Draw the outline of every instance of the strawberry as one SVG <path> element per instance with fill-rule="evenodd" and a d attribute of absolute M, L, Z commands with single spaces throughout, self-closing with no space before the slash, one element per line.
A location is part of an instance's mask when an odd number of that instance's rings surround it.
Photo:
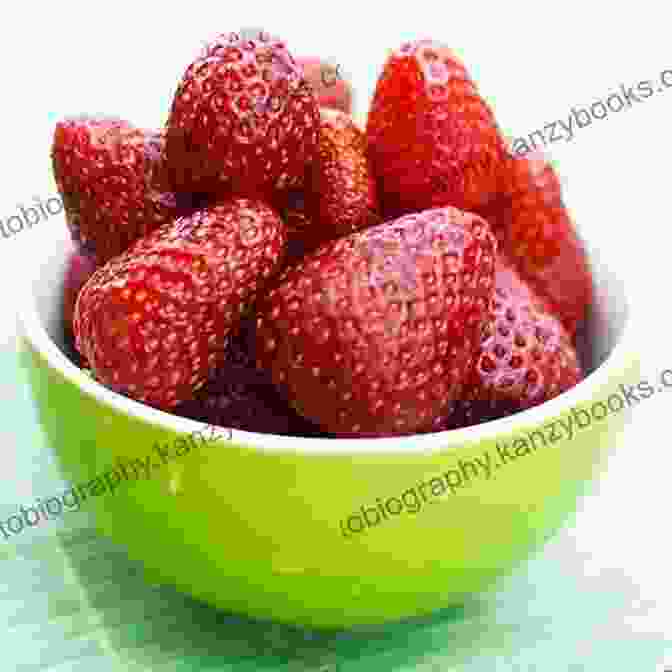
<path fill-rule="evenodd" d="M 537 151 L 524 156 L 511 156 L 508 165 L 506 188 L 499 198 L 479 213 L 487 219 L 498 238 L 500 250 L 510 259 L 522 276 L 536 292 L 547 300 L 553 313 L 559 317 L 572 336 L 585 316 L 592 299 L 592 279 L 585 249 L 575 230 L 572 220 L 563 202 L 560 183 L 555 172 L 542 153 Z"/>
<path fill-rule="evenodd" d="M 370 171 L 366 151 L 365 136 L 348 114 L 321 107 L 320 111 L 321 119 L 318 156 L 308 171 L 306 188 L 282 193 L 276 196 L 277 206 L 287 226 L 289 245 L 292 250 L 289 258 L 295 260 L 324 242 L 382 222 L 379 214 L 375 181 Z"/>
<path fill-rule="evenodd" d="M 455 399 L 460 398 L 462 382 L 471 368 L 479 347 L 478 335 L 492 299 L 496 242 L 486 222 L 477 216 L 446 207 L 413 214 L 329 242 L 285 270 L 257 305 L 257 366 L 269 370 L 276 385 L 302 416 L 320 425 L 325 431 L 340 436 L 380 436 L 410 434 L 430 427 Z"/>
<path fill-rule="evenodd" d="M 339 110 L 347 114 L 351 113 L 352 107 L 352 88 L 350 82 L 345 79 L 340 71 L 340 66 L 329 63 L 314 57 L 297 57 L 297 62 L 301 67 L 307 80 L 313 89 L 319 107 L 329 108 Z"/>
<path fill-rule="evenodd" d="M 465 386 L 464 399 L 446 426 L 453 427 L 476 424 L 508 415 L 540 404 L 575 386 L 583 377 L 583 372 L 568 332 L 548 308 L 546 302 L 537 295 L 511 266 L 500 258 L 496 266 L 495 279 L 495 295 L 493 317 L 484 327 L 480 352 L 469 383 Z"/>
<path fill-rule="evenodd" d="M 81 291 L 75 308 L 74 329 L 77 348 L 90 364 L 96 379 L 113 390 L 166 411 L 192 397 L 225 358 L 228 335 L 254 300 L 257 291 L 280 264 L 284 251 L 285 237 L 284 226 L 276 213 L 260 201 L 237 198 L 193 213 L 163 226 L 139 241 L 125 253 L 113 259 L 93 274 Z"/>
<path fill-rule="evenodd" d="M 55 178 L 64 203 L 66 216 L 74 242 L 87 252 L 93 254 L 100 265 L 127 249 L 134 241 L 186 211 L 175 195 L 168 191 L 163 174 L 162 153 L 164 139 L 160 133 L 136 128 L 126 121 L 107 117 L 81 117 L 64 119 L 58 123 L 55 130 L 52 149 L 52 161 Z"/>
<path fill-rule="evenodd" d="M 319 151 L 317 159 L 312 166 L 307 194 L 308 210 L 313 226 L 303 232 L 305 243 L 314 247 L 327 240 L 345 235 L 381 222 L 378 212 L 376 184 L 368 164 L 365 135 L 347 114 L 322 108 L 319 141 Z"/>
<path fill-rule="evenodd" d="M 386 217 L 441 206 L 451 206 L 470 211 L 476 211 L 490 201 L 500 189 L 501 170 L 505 162 L 506 146 L 488 104 L 483 100 L 461 61 L 445 45 L 429 40 L 419 40 L 402 46 L 391 54 L 378 81 L 368 116 L 366 131 L 372 163 Z"/>
<path fill-rule="evenodd" d="M 307 436 L 322 435 L 317 428 L 298 416 L 278 395 L 268 375 L 256 369 L 254 353 L 254 335 L 256 327 L 253 319 L 244 319 L 227 344 L 225 361 L 211 380 L 197 392 L 195 398 L 175 407 L 175 414 L 194 419 L 207 424 L 250 431 L 284 435 Z"/>
<path fill-rule="evenodd" d="M 230 193 L 245 195 L 262 195 L 272 200 L 272 191 L 303 187 L 306 165 L 312 161 L 316 152 L 319 121 L 318 107 L 310 85 L 282 41 L 262 33 L 250 41 L 233 33 L 216 37 L 187 69 L 175 94 L 167 125 L 166 156 L 171 183 L 176 192 L 195 192 L 219 195 Z"/>
<path fill-rule="evenodd" d="M 95 261 L 91 256 L 79 251 L 73 251 L 68 258 L 64 282 L 63 299 L 63 310 L 64 324 L 67 331 L 71 331 L 75 305 L 78 294 L 88 279 L 96 269 Z"/>

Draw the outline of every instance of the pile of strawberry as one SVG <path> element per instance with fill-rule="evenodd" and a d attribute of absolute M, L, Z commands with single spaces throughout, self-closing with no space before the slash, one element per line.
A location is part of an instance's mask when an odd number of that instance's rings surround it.
<path fill-rule="evenodd" d="M 296 60 L 281 40 L 261 33 L 254 41 L 226 33 L 212 40 L 183 74 L 165 128 L 145 131 L 117 118 L 68 118 L 56 126 L 52 152 L 53 168 L 77 249 L 66 285 L 66 321 L 72 330 L 77 351 L 98 382 L 119 393 L 168 412 L 247 430 L 300 435 L 370 437 L 416 434 L 478 423 L 538 405 L 575 385 L 584 375 L 573 343 L 591 302 L 592 281 L 585 253 L 563 202 L 558 177 L 542 155 L 512 156 L 491 111 L 462 62 L 447 47 L 427 39 L 405 44 L 390 55 L 378 80 L 364 131 L 349 116 L 350 87 L 342 82 L 337 97 L 316 76 L 315 59 Z"/>

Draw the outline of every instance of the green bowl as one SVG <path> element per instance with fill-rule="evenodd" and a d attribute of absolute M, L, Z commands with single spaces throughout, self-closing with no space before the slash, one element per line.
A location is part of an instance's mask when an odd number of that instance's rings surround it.
<path fill-rule="evenodd" d="M 489 588 L 537 550 L 571 516 L 628 414 L 622 385 L 636 383 L 639 373 L 631 315 L 622 283 L 590 249 L 597 299 L 585 333 L 584 357 L 592 373 L 572 390 L 534 409 L 472 428 L 412 437 L 373 440 L 294 438 L 221 429 L 214 440 L 203 439 L 201 424 L 161 412 L 107 390 L 82 372 L 66 357 L 61 312 L 66 255 L 71 248 L 65 227 L 52 223 L 44 257 L 35 262 L 37 270 L 21 303 L 22 351 L 45 433 L 75 491 L 93 513 L 99 529 L 125 547 L 130 557 L 142 561 L 150 576 L 223 609 L 260 618 L 315 627 L 352 627 L 406 619 L 463 602 L 471 595 Z M 120 465 L 149 458 L 151 471 L 123 475 Z"/>

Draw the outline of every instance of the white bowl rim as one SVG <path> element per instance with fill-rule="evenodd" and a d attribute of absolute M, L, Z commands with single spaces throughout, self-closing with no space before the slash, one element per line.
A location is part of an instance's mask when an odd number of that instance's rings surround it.
<path fill-rule="evenodd" d="M 538 406 L 506 417 L 469 427 L 432 433 L 380 438 L 334 438 L 285 436 L 221 428 L 232 442 L 266 452 L 298 453 L 304 455 L 338 455 L 411 454 L 449 451 L 476 442 L 490 441 L 494 445 L 498 437 L 512 435 L 526 426 L 538 426 L 592 397 L 594 391 L 604 386 L 614 371 L 626 364 L 635 340 L 634 333 L 633 305 L 624 282 L 626 312 L 622 328 L 616 343 L 600 365 L 570 390 Z M 36 263 L 35 269 L 21 286 L 18 316 L 23 336 L 60 376 L 100 403 L 134 419 L 154 426 L 158 429 L 187 435 L 203 429 L 204 423 L 156 409 L 112 391 L 96 382 L 69 360 L 51 339 L 39 315 L 36 301 L 32 289 L 42 264 Z M 44 245 L 44 250 L 62 249 L 58 239 L 64 239 L 63 230 L 52 222 L 53 240 Z"/>

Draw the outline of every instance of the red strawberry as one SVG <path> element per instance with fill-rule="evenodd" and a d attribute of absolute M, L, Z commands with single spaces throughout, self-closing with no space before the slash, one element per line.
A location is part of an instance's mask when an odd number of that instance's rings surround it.
<path fill-rule="evenodd" d="M 90 256 L 78 251 L 73 251 L 69 256 L 64 280 L 63 309 L 64 323 L 67 330 L 71 331 L 76 299 L 81 289 L 96 269 L 95 260 Z"/>
<path fill-rule="evenodd" d="M 128 248 L 134 241 L 184 212 L 174 195 L 167 190 L 162 171 L 162 156 L 163 138 L 159 133 L 136 128 L 126 121 L 112 118 L 94 117 L 69 118 L 58 123 L 55 130 L 52 151 L 52 161 L 55 178 L 65 206 L 66 216 L 74 241 L 86 251 L 95 255 L 98 264 L 102 264 Z"/>
<path fill-rule="evenodd" d="M 302 67 L 305 77 L 312 87 L 317 100 L 318 106 L 328 108 L 336 109 L 348 114 L 352 111 L 352 88 L 350 84 L 343 76 L 340 70 L 340 66 L 323 61 L 315 57 L 297 58 L 297 63 Z"/>
<path fill-rule="evenodd" d="M 411 434 L 430 427 L 455 399 L 461 397 L 461 387 L 478 351 L 478 336 L 492 297 L 496 243 L 485 220 L 449 207 L 413 214 L 327 243 L 284 272 L 258 305 L 257 365 L 270 371 L 275 382 L 301 415 L 319 424 L 326 431 L 341 436 L 377 436 Z"/>
<path fill-rule="evenodd" d="M 553 313 L 559 317 L 572 336 L 584 318 L 592 299 L 592 279 L 584 246 L 578 237 L 569 214 L 563 202 L 560 183 L 552 167 L 541 152 L 534 152 L 526 156 L 510 158 L 506 192 L 495 202 L 479 213 L 487 219 L 500 242 L 499 248 L 511 261 L 524 278 L 538 294 L 547 300 Z"/>
<path fill-rule="evenodd" d="M 507 415 L 541 404 L 576 385 L 583 377 L 582 369 L 568 333 L 559 320 L 549 311 L 547 306 L 507 263 L 501 260 L 496 264 L 494 314 L 484 329 L 481 351 L 470 382 L 465 389 L 464 400 L 456 414 L 446 423 L 450 427 L 476 424 Z"/>
<path fill-rule="evenodd" d="M 221 194 L 232 192 L 247 195 L 262 194 L 270 199 L 273 191 L 303 186 L 307 164 L 313 160 L 316 151 L 319 122 L 318 107 L 311 88 L 283 42 L 262 33 L 250 41 L 234 34 L 217 36 L 187 69 L 175 95 L 168 121 L 166 154 L 171 181 L 176 191 Z"/>
<path fill-rule="evenodd" d="M 290 250 L 290 261 L 295 260 L 327 241 L 382 222 L 379 214 L 375 181 L 370 171 L 366 153 L 365 135 L 348 115 L 322 107 L 318 157 L 309 169 L 306 189 L 279 194 L 276 198 L 277 206 L 287 226 Z"/>
<path fill-rule="evenodd" d="M 345 235 L 381 222 L 378 212 L 376 185 L 368 164 L 365 135 L 347 114 L 322 108 L 319 141 L 319 154 L 312 166 L 306 197 L 308 210 L 313 226 L 303 232 L 305 243 L 314 247 L 327 240 Z"/>
<path fill-rule="evenodd" d="M 366 131 L 373 168 L 380 190 L 379 196 L 387 217 L 439 206 L 452 206 L 473 212 L 490 201 L 500 188 L 500 173 L 506 157 L 506 147 L 489 106 L 481 97 L 462 63 L 446 46 L 430 40 L 422 40 L 404 45 L 390 56 L 378 81 L 369 113 Z"/>
<path fill-rule="evenodd" d="M 167 224 L 139 241 L 129 250 L 96 271 L 81 291 L 75 308 L 74 329 L 77 348 L 90 364 L 96 379 L 113 390 L 166 411 L 193 396 L 195 391 L 205 383 L 225 357 L 225 348 L 230 331 L 240 321 L 242 312 L 254 301 L 257 290 L 278 267 L 284 252 L 285 235 L 284 226 L 276 213 L 261 202 L 247 199 L 235 199 L 194 213 Z"/>
<path fill-rule="evenodd" d="M 195 398 L 175 408 L 174 413 L 212 425 L 249 431 L 298 436 L 320 436 L 319 429 L 298 416 L 278 395 L 269 376 L 255 368 L 254 345 L 255 321 L 245 319 L 227 345 L 225 362 L 210 381 L 196 393 Z"/>

